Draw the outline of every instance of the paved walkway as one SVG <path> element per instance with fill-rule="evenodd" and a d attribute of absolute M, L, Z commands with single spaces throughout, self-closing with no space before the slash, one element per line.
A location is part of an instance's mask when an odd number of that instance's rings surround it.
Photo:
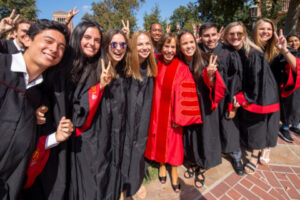
<path fill-rule="evenodd" d="M 229 161 L 225 158 L 223 158 L 222 164 L 206 172 L 206 179 L 205 186 L 199 190 L 194 187 L 193 184 L 194 179 L 185 179 L 183 175 L 185 168 L 183 167 L 179 167 L 179 173 L 181 186 L 182 188 L 180 194 L 177 194 L 172 190 L 170 182 L 170 177 L 167 178 L 167 183 L 163 185 L 158 180 L 155 180 L 146 185 L 148 193 L 145 200 L 213 200 L 217 199 L 226 200 L 246 200 L 265 199 L 269 200 L 274 199 L 289 199 L 287 200 L 295 199 L 300 200 L 300 136 L 293 135 L 295 142 L 291 144 L 278 139 L 278 145 L 271 150 L 271 162 L 269 166 L 265 166 L 259 165 L 254 175 L 249 175 L 239 176 L 235 174 Z M 248 156 L 250 155 L 248 151 Z"/>

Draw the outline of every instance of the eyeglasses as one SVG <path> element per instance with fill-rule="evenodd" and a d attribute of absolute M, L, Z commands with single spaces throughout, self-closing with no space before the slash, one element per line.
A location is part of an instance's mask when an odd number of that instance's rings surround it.
<path fill-rule="evenodd" d="M 244 34 L 243 32 L 233 32 L 229 33 L 230 38 L 231 37 L 235 37 L 233 36 L 237 35 L 237 37 L 241 38 L 242 36 L 243 38 Z"/>
<path fill-rule="evenodd" d="M 127 48 L 127 44 L 124 42 L 116 43 L 118 42 L 111 42 L 110 44 L 112 49 L 113 47 L 113 49 L 117 48 L 118 44 L 120 47 L 120 48 L 125 49 Z"/>

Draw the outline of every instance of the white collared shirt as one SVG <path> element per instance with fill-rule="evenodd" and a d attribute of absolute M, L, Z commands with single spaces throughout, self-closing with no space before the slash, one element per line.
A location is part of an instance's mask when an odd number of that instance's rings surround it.
<path fill-rule="evenodd" d="M 12 60 L 11 71 L 14 72 L 19 72 L 23 73 L 25 82 L 26 89 L 30 89 L 29 88 L 39 84 L 43 82 L 43 77 L 44 76 L 40 75 L 34 80 L 29 83 L 29 77 L 26 66 L 24 58 L 22 53 L 18 53 L 16 54 L 12 54 Z"/>
<path fill-rule="evenodd" d="M 19 52 L 20 50 L 20 52 L 24 50 L 25 49 L 22 49 L 17 43 L 15 38 L 13 41 L 13 42 L 16 47 Z"/>
<path fill-rule="evenodd" d="M 25 61 L 22 53 L 20 52 L 21 53 L 13 54 L 12 53 L 12 58 L 11 71 L 14 72 L 19 72 L 23 73 L 25 82 L 26 89 L 28 89 L 43 82 L 43 76 L 41 75 L 39 75 L 36 79 L 29 83 L 28 80 L 29 80 L 29 76 L 27 70 Z M 59 144 L 56 140 L 56 136 L 55 138 L 56 132 L 53 133 L 47 136 L 45 147 L 45 149 L 48 149 L 56 146 Z"/>

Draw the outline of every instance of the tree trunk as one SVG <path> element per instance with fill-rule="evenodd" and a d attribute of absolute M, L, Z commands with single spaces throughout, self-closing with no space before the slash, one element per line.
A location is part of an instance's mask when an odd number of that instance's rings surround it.
<path fill-rule="evenodd" d="M 300 0 L 290 0 L 289 7 L 288 11 L 285 25 L 284 30 L 284 34 L 287 35 L 294 33 L 295 35 L 300 13 Z"/>

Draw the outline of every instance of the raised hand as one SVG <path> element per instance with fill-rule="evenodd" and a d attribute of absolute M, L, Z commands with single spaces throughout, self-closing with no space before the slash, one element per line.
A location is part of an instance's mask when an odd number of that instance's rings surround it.
<path fill-rule="evenodd" d="M 47 107 L 43 105 L 44 106 L 40 106 L 36 111 L 37 124 L 40 125 L 45 124 L 46 122 L 45 114 L 48 110 L 48 107 Z"/>
<path fill-rule="evenodd" d="M 3 18 L 0 22 L 0 35 L 14 28 L 15 24 L 18 19 L 20 15 L 19 14 L 15 17 L 14 18 L 15 13 L 15 9 L 13 9 L 9 17 Z"/>
<path fill-rule="evenodd" d="M 112 71 L 112 65 L 110 61 L 109 60 L 108 65 L 106 68 L 105 65 L 104 61 L 105 60 L 101 59 L 101 63 L 102 71 L 100 77 L 100 89 L 103 89 L 104 88 L 111 82 L 112 78 L 111 69 Z"/>
<path fill-rule="evenodd" d="M 122 24 L 123 26 L 122 30 L 125 34 L 128 40 L 130 37 L 130 29 L 129 20 L 126 21 L 126 26 L 124 20 L 122 20 Z"/>
<path fill-rule="evenodd" d="M 68 139 L 71 135 L 74 130 L 73 125 L 73 124 L 70 119 L 66 119 L 65 117 L 62 117 L 60 121 L 59 125 L 57 129 L 55 137 L 56 137 L 56 141 L 58 142 L 62 142 Z"/>
<path fill-rule="evenodd" d="M 218 39 L 222 38 L 223 36 L 224 30 L 224 26 L 222 26 L 219 31 L 218 34 Z"/>
<path fill-rule="evenodd" d="M 217 57 L 219 57 L 215 55 L 211 55 L 209 61 L 209 63 L 207 67 L 207 72 L 210 80 L 212 80 L 217 70 Z"/>
<path fill-rule="evenodd" d="M 197 34 L 197 28 L 196 24 L 192 24 L 193 32 L 193 33 L 196 38 Z"/>
<path fill-rule="evenodd" d="M 274 34 L 274 35 L 277 41 L 275 45 L 276 45 L 276 46 L 280 51 L 282 53 L 288 51 L 287 46 L 287 41 L 283 34 L 283 32 L 281 28 L 280 30 L 280 34 L 279 37 L 275 31 Z"/>
<path fill-rule="evenodd" d="M 179 33 L 180 29 L 180 23 L 177 23 L 176 26 L 177 33 Z"/>
<path fill-rule="evenodd" d="M 77 9 L 76 5 L 73 9 L 74 10 L 70 9 L 69 11 L 66 19 L 64 23 L 64 24 L 68 25 L 74 16 L 79 13 L 79 10 L 75 10 Z"/>
<path fill-rule="evenodd" d="M 169 24 L 166 25 L 166 30 L 165 31 L 166 33 L 170 33 L 171 31 L 171 25 Z"/>

